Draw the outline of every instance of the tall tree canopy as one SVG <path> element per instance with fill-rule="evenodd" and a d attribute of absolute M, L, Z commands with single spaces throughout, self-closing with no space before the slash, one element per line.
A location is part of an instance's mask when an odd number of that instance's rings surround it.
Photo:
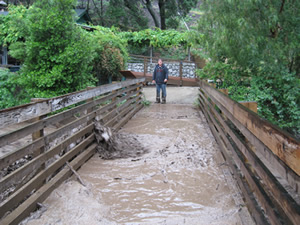
<path fill-rule="evenodd" d="M 197 0 L 126 0 L 88 0 L 86 1 L 79 1 L 79 6 L 87 8 L 90 12 L 95 23 L 104 26 L 111 26 L 113 25 L 119 27 L 124 30 L 141 30 L 149 27 L 149 23 L 153 22 L 155 27 L 160 28 L 163 30 L 169 28 L 177 28 L 181 19 L 185 17 L 193 7 L 195 7 L 199 1 Z"/>
<path fill-rule="evenodd" d="M 204 14 L 200 19 L 199 26 L 199 31 L 204 35 L 205 45 L 204 47 L 212 61 L 208 67 L 204 71 L 204 75 L 209 76 L 214 75 L 225 79 L 225 84 L 236 86 L 232 90 L 232 94 L 237 100 L 241 98 L 245 100 L 256 100 L 259 104 L 259 111 L 261 115 L 284 128 L 296 130 L 300 131 L 300 96 L 299 92 L 300 84 L 300 1 L 289 0 L 253 1 L 226 0 L 207 0 L 203 2 L 202 7 Z M 242 90 L 243 86 L 248 86 Z"/>

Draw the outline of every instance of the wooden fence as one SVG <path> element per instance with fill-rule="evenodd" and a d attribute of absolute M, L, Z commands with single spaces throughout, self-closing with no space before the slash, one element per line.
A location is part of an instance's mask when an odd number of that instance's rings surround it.
<path fill-rule="evenodd" d="M 104 125 L 109 126 L 116 130 L 120 129 L 135 113 L 143 107 L 141 92 L 142 83 L 146 78 L 141 78 L 102 86 L 54 98 L 44 100 L 13 108 L 0 111 L 2 130 L 8 130 L 0 135 L 0 148 L 6 149 L 6 153 L 0 156 L 0 224 L 17 224 L 37 208 L 38 204 L 42 202 L 56 187 L 72 174 L 72 170 L 76 170 L 95 153 L 96 147 L 94 132 L 94 120 L 99 121 Z M 67 105 L 69 109 L 62 111 Z"/>
<path fill-rule="evenodd" d="M 297 140 L 277 127 L 262 119 L 257 114 L 238 103 L 232 100 L 225 95 L 209 85 L 205 81 L 200 81 L 199 98 L 200 107 L 204 114 L 227 162 L 236 178 L 250 212 L 257 224 L 300 224 L 300 201 L 299 197 L 300 191 L 300 145 L 299 140 Z"/>

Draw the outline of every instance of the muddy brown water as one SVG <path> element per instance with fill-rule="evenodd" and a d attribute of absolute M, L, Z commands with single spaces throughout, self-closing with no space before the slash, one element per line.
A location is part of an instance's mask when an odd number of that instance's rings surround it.
<path fill-rule="evenodd" d="M 237 201 L 238 192 L 228 175 L 224 172 L 227 166 L 224 162 L 217 145 L 202 114 L 191 105 L 153 104 L 149 107 L 146 107 L 136 114 L 133 119 L 128 122 L 120 132 L 122 136 L 128 143 L 132 143 L 132 149 L 127 148 L 123 150 L 131 152 L 127 157 L 110 160 L 101 159 L 96 153 L 88 162 L 84 164 L 78 172 L 87 186 L 81 185 L 74 176 L 61 185 L 46 199 L 41 209 L 33 214 L 22 223 L 25 224 L 152 224 L 252 224 L 247 211 L 245 214 L 245 206 Z"/>

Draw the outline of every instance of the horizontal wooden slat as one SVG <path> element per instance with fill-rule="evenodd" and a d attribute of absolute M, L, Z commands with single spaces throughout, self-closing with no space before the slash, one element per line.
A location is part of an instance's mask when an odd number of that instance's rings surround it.
<path fill-rule="evenodd" d="M 135 100 L 139 98 L 138 96 L 134 101 L 128 101 L 128 104 L 124 104 L 124 108 L 123 106 L 118 113 L 117 113 L 115 117 L 111 118 L 106 124 L 105 122 L 105 126 L 111 127 L 113 126 L 121 119 L 132 110 L 136 107 L 135 106 L 141 102 L 141 100 L 137 102 L 135 102 L 137 101 Z M 134 103 L 135 104 L 130 104 L 130 103 Z"/>
<path fill-rule="evenodd" d="M 102 119 L 104 123 L 108 126 L 112 126 L 113 121 L 115 120 L 115 116 L 120 114 L 122 111 L 123 110 L 138 99 L 140 97 L 138 96 L 134 97 L 133 99 L 129 99 L 123 104 L 117 108 L 114 109 L 105 115 Z"/>
<path fill-rule="evenodd" d="M 5 201 L 0 204 L 0 218 L 7 212 L 10 210 L 20 202 L 29 194 L 36 188 L 40 186 L 47 177 L 53 174 L 58 169 L 65 164 L 65 162 L 71 159 L 84 149 L 94 141 L 94 134 L 92 134 L 88 137 L 82 142 L 76 146 L 53 163 L 39 173 L 23 186 L 17 191 L 10 196 Z"/>
<path fill-rule="evenodd" d="M 117 131 L 129 121 L 137 112 L 143 108 L 143 103 L 142 105 L 139 101 L 138 103 L 134 110 L 129 113 L 121 120 L 112 128 L 116 131 Z"/>
<path fill-rule="evenodd" d="M 262 212 L 262 211 L 253 195 L 252 191 L 248 186 L 247 182 L 242 179 L 243 175 L 241 173 L 239 169 L 237 169 L 236 165 L 233 161 L 231 152 L 227 149 L 227 145 L 224 143 L 219 134 L 208 113 L 204 102 L 200 100 L 200 102 L 199 100 L 201 106 L 200 108 L 204 114 L 211 130 L 226 160 L 231 169 L 231 171 L 234 174 L 238 184 L 242 191 L 242 194 L 246 203 L 251 214 L 253 219 L 255 220 L 256 224 L 269 224 Z"/>
<path fill-rule="evenodd" d="M 65 133 L 65 132 L 74 128 L 82 124 L 83 123 L 87 122 L 94 118 L 94 116 L 93 112 L 80 118 L 58 129 L 52 133 L 45 136 L 41 138 L 36 140 L 29 144 L 13 152 L 7 154 L 0 158 L 0 169 L 4 168 L 8 166 L 15 161 L 33 152 L 38 148 L 44 146 L 51 141 Z M 124 96 L 117 100 L 117 101 L 103 107 L 94 111 L 98 115 L 106 110 L 108 110 L 112 108 L 122 101 L 135 94 L 137 92 L 135 92 Z M 134 86 L 126 88 L 126 89 L 118 91 L 118 92 L 110 96 L 96 100 L 95 99 L 96 104 L 99 104 L 107 100 L 117 96 L 125 92 L 129 92 L 135 89 L 141 85 L 134 85 Z M 91 114 L 92 116 L 93 117 L 87 119 Z M 51 121 L 55 122 L 51 117 Z M 46 119 L 46 123 L 48 123 L 48 120 Z"/>
<path fill-rule="evenodd" d="M 95 118 L 96 114 L 95 112 L 92 112 L 62 127 L 51 133 L 40 138 L 24 147 L 19 149 L 12 153 L 10 153 L 0 158 L 0 163 L 1 161 L 0 167 L 4 168 L 5 167 L 9 165 L 16 160 L 28 154 L 30 154 L 35 151 L 37 146 L 36 143 L 46 145 L 58 137 L 60 137 L 67 133 L 66 132 L 70 131 L 74 128 L 76 128 L 81 125 L 90 121 L 94 118 Z"/>
<path fill-rule="evenodd" d="M 12 225 L 17 224 L 27 217 L 30 213 L 36 209 L 37 203 L 43 201 L 50 195 L 53 190 L 57 187 L 72 174 L 72 172 L 69 167 L 65 166 L 63 170 L 62 170 L 53 178 L 49 182 L 43 186 L 31 196 L 15 210 L 7 216 L 0 222 L 4 225 Z M 96 144 L 93 144 L 70 163 L 71 167 L 76 170 L 94 154 L 96 148 Z"/>
<path fill-rule="evenodd" d="M 56 124 L 57 123 L 64 119 L 68 118 L 77 113 L 81 112 L 90 108 L 94 106 L 105 102 L 106 101 L 111 99 L 121 94 L 122 93 L 131 91 L 142 85 L 133 85 L 135 86 L 130 86 L 126 88 L 118 90 L 117 92 L 96 100 L 84 104 L 68 110 L 55 115 L 51 116 L 30 124 L 17 130 L 9 132 L 10 133 L 0 135 L 0 147 L 4 146 L 11 143 L 12 142 L 24 137 L 38 130 L 40 130 L 50 125 Z"/>
<path fill-rule="evenodd" d="M 228 109 L 229 112 L 242 124 L 250 131 L 259 139 L 277 156 L 295 172 L 299 177 L 300 173 L 300 142 L 294 138 L 290 136 L 285 132 L 263 119 L 253 112 L 242 106 L 238 103 L 232 100 L 222 93 L 217 91 L 211 87 L 203 81 L 200 81 L 200 87 L 211 96 L 212 96 L 221 104 Z"/>
<path fill-rule="evenodd" d="M 6 126 L 10 124 L 17 123 L 39 116 L 43 114 L 55 111 L 85 100 L 111 92 L 111 91 L 126 87 L 140 82 L 144 82 L 146 78 L 138 78 L 140 79 L 129 80 L 117 83 L 99 86 L 88 90 L 84 90 L 72 93 L 57 97 L 49 99 L 42 100 L 38 102 L 28 104 L 11 108 L 0 110 L 0 127 Z"/>
<path fill-rule="evenodd" d="M 266 146 L 253 134 L 242 124 L 229 112 L 226 106 L 224 106 L 212 96 L 210 96 L 214 104 L 218 106 L 222 112 L 240 131 L 255 148 L 255 153 L 258 157 L 263 163 L 274 175 L 274 176 L 279 177 L 289 184 L 292 188 L 294 193 L 300 194 L 300 177 L 279 158 Z"/>
<path fill-rule="evenodd" d="M 206 98 L 200 91 L 200 95 L 209 106 L 218 120 L 225 129 L 237 146 L 238 148 L 244 155 L 247 159 L 247 163 L 251 165 L 251 168 L 255 171 L 267 188 L 267 192 L 270 192 L 273 200 L 281 209 L 294 224 L 298 221 L 300 221 L 300 208 L 295 201 L 287 192 L 284 188 L 264 165 L 261 161 L 247 146 L 243 141 L 236 136 L 236 135 L 228 126 L 223 120 L 223 119 L 218 113 L 213 106 L 209 101 L 208 102 Z"/>
<path fill-rule="evenodd" d="M 0 180 L 0 193 L 12 185 L 17 183 L 22 180 L 23 177 L 29 174 L 33 171 L 38 169 L 42 164 L 55 155 L 60 153 L 64 148 L 68 147 L 71 143 L 75 142 L 80 138 L 94 129 L 94 124 L 92 124 L 79 131 L 70 137 L 68 138 L 58 145 L 38 156 L 23 166 L 14 171 L 10 174 Z"/>

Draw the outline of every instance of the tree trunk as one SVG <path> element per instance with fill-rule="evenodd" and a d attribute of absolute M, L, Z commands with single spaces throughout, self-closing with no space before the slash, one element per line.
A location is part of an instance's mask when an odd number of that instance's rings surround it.
<path fill-rule="evenodd" d="M 101 25 L 104 26 L 104 18 L 103 20 L 104 16 L 103 18 L 104 13 L 103 4 L 103 0 L 101 0 L 100 3 L 101 3 L 100 6 L 101 22 Z"/>
<path fill-rule="evenodd" d="M 151 3 L 151 0 L 146 0 L 146 5 L 147 9 L 152 17 L 155 25 L 155 27 L 158 27 L 159 29 L 159 23 L 154 11 Z"/>
<path fill-rule="evenodd" d="M 158 4 L 159 4 L 160 17 L 161 21 L 161 29 L 164 30 L 166 29 L 166 21 L 165 8 L 166 0 L 159 0 Z"/>

